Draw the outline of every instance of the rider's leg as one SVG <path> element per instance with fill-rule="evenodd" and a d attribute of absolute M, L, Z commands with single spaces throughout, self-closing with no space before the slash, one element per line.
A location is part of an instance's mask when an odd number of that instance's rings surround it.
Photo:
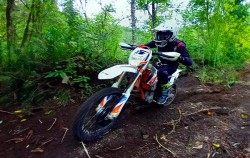
<path fill-rule="evenodd" d="M 158 69 L 158 80 L 159 78 L 158 83 L 159 83 L 158 86 L 159 92 L 157 100 L 158 105 L 159 104 L 164 104 L 166 102 L 168 95 L 170 85 L 168 84 L 169 78 L 168 78 L 176 69 L 176 67 L 172 67 L 167 65 L 166 66 L 162 66 L 162 67 Z"/>

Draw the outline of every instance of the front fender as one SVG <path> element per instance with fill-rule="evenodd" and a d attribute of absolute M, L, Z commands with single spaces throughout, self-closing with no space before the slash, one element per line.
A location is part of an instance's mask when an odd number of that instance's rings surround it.
<path fill-rule="evenodd" d="M 98 79 L 112 79 L 118 76 L 123 72 L 129 72 L 136 73 L 137 71 L 137 67 L 134 67 L 130 65 L 118 65 L 111 67 L 102 71 L 98 74 Z"/>

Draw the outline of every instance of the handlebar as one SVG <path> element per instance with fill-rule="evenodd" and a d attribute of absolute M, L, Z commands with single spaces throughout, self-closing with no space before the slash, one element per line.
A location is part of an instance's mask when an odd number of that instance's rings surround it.
<path fill-rule="evenodd" d="M 156 55 L 167 58 L 168 60 L 172 60 L 173 61 L 177 60 L 178 57 L 179 59 L 180 54 L 176 52 L 169 52 L 167 53 L 172 53 L 169 55 L 163 54 L 167 52 L 153 52 L 152 52 L 152 55 Z M 132 50 L 136 49 L 137 47 L 137 46 L 132 44 L 120 43 L 120 45 L 121 49 Z M 145 48 L 143 46 L 143 49 L 151 49 L 149 47 L 145 46 Z"/>
<path fill-rule="evenodd" d="M 152 55 L 156 55 L 168 58 L 173 58 L 174 60 L 175 57 L 164 54 L 162 53 L 164 52 L 153 52 Z"/>
<path fill-rule="evenodd" d="M 136 47 L 136 45 L 128 44 L 124 43 L 120 43 L 120 45 L 121 49 L 125 49 L 134 50 Z"/>
<path fill-rule="evenodd" d="M 122 43 L 120 43 L 120 48 L 123 49 L 133 50 L 137 48 L 138 46 L 137 45 Z M 146 46 L 144 47 L 141 48 L 147 49 L 151 49 L 149 47 Z"/>

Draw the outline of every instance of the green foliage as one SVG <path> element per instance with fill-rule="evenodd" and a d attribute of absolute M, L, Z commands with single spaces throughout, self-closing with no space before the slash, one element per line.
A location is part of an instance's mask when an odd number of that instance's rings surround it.
<path fill-rule="evenodd" d="M 56 67 L 61 69 L 59 70 L 55 70 L 49 73 L 45 78 L 59 78 L 61 79 L 61 83 L 63 84 L 76 85 L 82 88 L 83 91 L 90 91 L 90 87 L 88 82 L 90 79 L 90 78 L 84 75 L 81 75 L 80 72 L 76 72 L 80 70 L 87 72 L 86 71 L 86 70 L 82 65 L 77 63 L 77 62 L 72 59 L 71 60 L 70 59 L 64 69 L 62 66 L 58 66 Z"/>
<path fill-rule="evenodd" d="M 119 54 L 116 54 L 116 52 L 120 39 L 122 35 L 122 31 L 120 27 L 118 26 L 117 21 L 113 18 L 109 12 L 105 11 L 104 11 L 97 15 L 93 21 L 89 21 L 89 27 L 87 31 L 86 29 L 87 35 L 87 37 L 86 37 L 89 41 L 88 46 L 87 44 L 86 52 L 88 52 L 87 57 L 98 60 L 103 61 L 103 63 L 107 63 L 107 62 L 115 60 L 117 58 L 119 58 Z"/>
<path fill-rule="evenodd" d="M 44 113 L 44 115 L 52 115 L 56 112 L 53 110 L 46 110 Z"/>
<path fill-rule="evenodd" d="M 1 73 L 0 80 L 1 89 L 0 94 L 6 97 L 1 97 L 0 100 L 10 102 L 22 102 L 22 105 L 27 106 L 39 104 L 43 101 L 47 101 L 54 100 L 64 105 L 72 101 L 72 94 L 76 92 L 82 94 L 86 93 L 92 90 L 91 83 L 96 81 L 96 74 L 103 68 L 120 62 L 122 63 L 127 62 L 127 53 L 118 49 L 119 42 L 125 42 L 130 43 L 131 39 L 131 29 L 119 27 L 117 20 L 110 14 L 115 11 L 112 5 L 103 6 L 101 12 L 92 18 L 85 16 L 83 17 L 74 7 L 74 1 L 68 0 L 64 0 L 63 9 L 59 10 L 58 6 L 53 1 L 47 0 L 42 1 L 30 0 L 24 0 L 22 1 L 15 1 L 15 5 L 12 14 L 13 37 L 10 42 L 14 50 L 10 53 L 7 48 L 6 25 L 6 1 L 0 1 L 0 69 Z M 194 67 L 198 69 L 202 80 L 204 81 L 224 83 L 228 86 L 235 81 L 234 70 L 240 67 L 246 60 L 250 61 L 250 31 L 249 4 L 243 4 L 241 0 L 229 0 L 215 1 L 191 0 L 188 12 L 183 14 L 186 25 L 183 29 L 180 36 L 186 43 L 192 57 L 195 62 Z M 151 32 L 153 25 L 156 25 L 166 18 L 168 1 L 158 0 L 141 0 L 136 2 L 140 8 L 154 14 L 145 24 L 143 28 L 136 30 L 136 44 L 146 43 L 152 39 Z M 228 83 L 221 78 L 221 74 L 226 77 Z M 153 3 L 155 4 L 155 10 L 150 10 Z"/>
<path fill-rule="evenodd" d="M 229 65 L 226 67 L 227 66 L 220 68 L 222 69 L 218 69 L 211 67 L 205 67 L 202 69 L 197 71 L 197 73 L 201 81 L 205 83 L 209 83 L 222 84 L 229 87 L 233 84 L 234 84 L 237 79 L 237 74 L 236 76 L 235 68 Z"/>
<path fill-rule="evenodd" d="M 72 102 L 74 101 L 71 99 L 71 93 L 70 89 L 60 89 L 53 98 L 54 101 L 60 105 L 64 105 L 63 106 L 67 105 Z"/>
<path fill-rule="evenodd" d="M 248 41 L 249 31 L 249 24 L 246 20 L 249 14 L 247 11 L 250 5 L 245 5 L 236 1 L 232 0 L 228 1 L 208 1 L 192 0 L 190 3 L 191 9 L 183 14 L 186 21 L 186 25 L 182 32 L 180 37 L 185 41 L 192 57 L 196 64 L 205 69 L 201 70 L 200 77 L 204 81 L 222 82 L 220 77 L 223 76 L 230 82 L 237 77 L 234 77 L 236 69 L 241 67 L 243 63 L 249 59 L 249 50 L 250 46 Z M 225 74 L 220 71 L 232 71 Z M 227 69 L 229 65 L 230 69 Z"/>
<path fill-rule="evenodd" d="M 160 23 L 166 19 L 166 13 L 168 10 L 169 3 L 168 5 L 169 0 L 137 0 L 137 8 L 141 10 L 147 11 L 149 16 L 149 19 L 145 21 L 144 29 L 150 30 L 151 36 L 152 37 L 148 39 L 153 39 L 154 37 L 154 31 L 153 29 Z"/>
<path fill-rule="evenodd" d="M 145 29 L 137 29 L 136 34 L 136 44 L 148 43 L 151 39 L 151 34 Z M 131 43 L 132 38 L 131 35 L 131 29 L 127 28 L 123 28 L 123 35 L 121 39 L 121 41 L 127 43 Z"/>
<path fill-rule="evenodd" d="M 45 77 L 45 78 L 54 77 L 61 77 L 62 79 L 66 77 L 67 77 L 66 73 L 61 70 L 57 71 L 59 70 L 55 70 L 55 71 L 50 73 L 46 76 Z"/>
<path fill-rule="evenodd" d="M 0 69 L 4 73 L 8 72 L 11 77 L 16 76 L 9 84 L 9 89 L 4 90 L 15 91 L 17 99 L 14 101 L 23 101 L 24 105 L 34 104 L 39 98 L 46 100 L 45 98 L 55 96 L 60 99 L 67 98 L 68 93 L 72 93 L 74 88 L 81 88 L 81 94 L 86 93 L 91 90 L 89 83 L 91 76 L 107 65 L 111 64 L 116 60 L 123 57 L 116 53 L 118 44 L 122 35 L 122 30 L 118 25 L 117 20 L 113 18 L 110 12 L 114 11 L 111 5 L 103 7 L 103 10 L 94 18 L 82 17 L 78 11 L 74 7 L 73 1 L 69 0 L 64 1 L 62 12 L 54 2 L 49 0 L 43 1 L 25 0 L 21 2 L 17 1 L 14 9 L 12 13 L 12 20 L 15 31 L 15 37 L 13 42 L 15 50 L 9 59 L 8 58 L 5 31 L 5 18 L 6 2 L 0 2 L 0 17 L 2 17 L 0 23 Z M 57 85 L 59 89 L 61 88 L 68 92 L 67 95 L 57 90 L 53 85 Z M 45 73 L 45 82 L 41 81 Z M 77 56 L 77 62 L 72 58 Z M 17 79 L 21 84 L 16 84 Z M 6 64 L 10 62 L 11 66 Z M 56 67 L 54 70 L 50 67 Z M 46 90 L 44 88 L 49 85 Z M 43 83 L 38 83 L 38 81 Z"/>
<path fill-rule="evenodd" d="M 88 81 L 89 79 L 90 81 L 90 78 L 85 76 L 79 76 L 75 78 L 74 78 L 72 82 L 75 84 L 79 84 L 80 87 L 84 89 L 89 89 L 90 88 L 88 84 L 87 85 Z"/>

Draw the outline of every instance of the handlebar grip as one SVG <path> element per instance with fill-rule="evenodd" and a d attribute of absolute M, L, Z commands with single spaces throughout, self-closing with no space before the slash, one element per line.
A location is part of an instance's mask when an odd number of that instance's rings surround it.
<path fill-rule="evenodd" d="M 119 46 L 123 49 L 126 49 L 133 50 L 137 47 L 133 46 Z"/>

